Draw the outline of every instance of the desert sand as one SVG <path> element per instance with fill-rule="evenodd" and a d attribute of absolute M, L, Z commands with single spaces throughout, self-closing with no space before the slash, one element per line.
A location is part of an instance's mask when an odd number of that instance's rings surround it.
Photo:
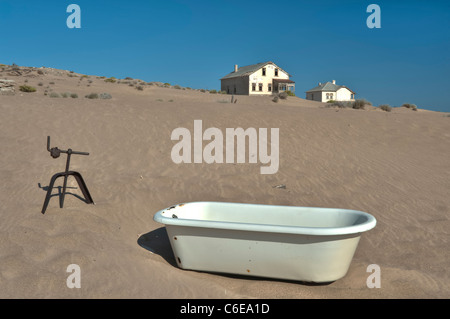
<path fill-rule="evenodd" d="M 274 103 L 270 97 L 237 96 L 237 103 L 228 103 L 232 96 L 187 89 L 145 84 L 142 91 L 135 88 L 142 81 L 132 80 L 110 83 L 94 75 L 85 76 L 67 71 L 46 68 L 19 75 L 12 75 L 4 70 L 0 77 L 16 81 L 16 94 L 0 96 L 0 219 L 0 298 L 360 298 L 450 298 L 450 221 L 450 118 L 439 112 L 395 108 L 389 113 L 368 105 L 364 110 L 340 109 L 294 97 Z M 176 266 L 164 226 L 153 221 L 153 215 L 159 210 L 175 204 L 192 201 L 217 201 L 356 209 L 370 213 L 377 218 L 377 227 L 363 234 L 346 277 L 326 285 L 316 285 L 289 281 L 182 270 Z M 280 128 L 280 165 L 277 174 L 260 175 L 260 164 L 174 164 L 171 158 L 171 132 L 178 127 L 192 128 L 195 119 L 202 119 L 204 127 L 231 128 Z M 56 187 L 45 214 L 40 213 L 52 174 L 64 171 L 66 155 L 54 160 L 46 149 L 48 134 L 54 147 L 89 152 L 89 156 L 72 156 L 71 169 L 81 173 L 96 204 L 86 204 L 75 180 L 70 177 L 63 209 L 59 208 L 58 193 L 62 187 Z M 369 289 L 366 284 L 369 264 L 378 264 L 381 270 L 381 287 Z M 81 288 L 67 288 L 69 264 L 78 264 L 81 270 Z M 50 92 L 73 92 L 78 98 L 51 98 Z M 93 92 L 111 94 L 112 99 L 89 99 L 84 96 Z M 38 89 L 32 93 L 21 92 L 17 88 L 25 83 Z"/>

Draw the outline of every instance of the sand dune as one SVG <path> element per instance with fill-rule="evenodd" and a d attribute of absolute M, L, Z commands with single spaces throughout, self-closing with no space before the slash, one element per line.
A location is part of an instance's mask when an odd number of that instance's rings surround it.
<path fill-rule="evenodd" d="M 371 106 L 361 110 L 329 108 L 324 104 L 291 97 L 274 104 L 269 97 L 238 96 L 236 104 L 227 103 L 231 96 L 147 85 L 140 91 L 126 83 L 108 83 L 94 76 L 86 78 L 65 71 L 45 69 L 43 76 L 33 72 L 22 76 L 1 75 L 16 81 L 17 87 L 25 83 L 37 88 L 37 92 L 0 96 L 0 177 L 2 181 L 0 188 L 0 298 L 450 298 L 449 254 L 450 119 L 437 112 L 396 108 L 388 113 Z M 372 213 L 378 220 L 377 227 L 363 235 L 348 273 L 344 278 L 328 285 L 310 285 L 302 283 L 181 270 L 176 267 L 164 227 L 153 221 L 153 213 L 170 205 L 190 201 L 222 201 L 356 209 Z M 260 175 L 260 164 L 174 164 L 170 155 L 174 142 L 169 138 L 176 127 L 192 128 L 195 119 L 201 119 L 205 128 L 280 128 L 280 167 L 275 175 Z M 72 156 L 71 169 L 82 173 L 96 205 L 86 205 L 75 181 L 70 178 L 63 210 L 58 207 L 58 188 L 55 189 L 46 213 L 40 214 L 51 175 L 64 170 L 65 155 L 53 160 L 45 148 L 48 134 L 52 139 L 52 146 L 89 152 L 90 156 Z M 368 289 L 366 267 L 377 263 L 381 269 L 381 288 Z M 81 267 L 81 289 L 69 289 L 66 283 L 70 263 Z M 45 91 L 78 93 L 78 98 L 50 98 Z M 92 92 L 112 94 L 112 99 L 88 99 L 83 96 Z M 287 188 L 273 188 L 282 184 Z"/>

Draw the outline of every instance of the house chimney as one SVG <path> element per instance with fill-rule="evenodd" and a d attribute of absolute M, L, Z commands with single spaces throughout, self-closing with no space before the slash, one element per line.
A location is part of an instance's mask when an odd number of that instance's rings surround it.
<path fill-rule="evenodd" d="M 332 80 L 332 84 L 336 84 L 336 81 L 334 80 Z"/>
<path fill-rule="evenodd" d="M 238 70 L 238 66 L 236 63 L 234 67 L 235 68 L 234 71 L 235 72 L 239 71 Z"/>

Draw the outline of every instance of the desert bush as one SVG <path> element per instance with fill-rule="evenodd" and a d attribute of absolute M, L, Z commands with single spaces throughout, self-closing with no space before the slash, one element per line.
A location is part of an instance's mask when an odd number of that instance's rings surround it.
<path fill-rule="evenodd" d="M 417 106 L 415 104 L 405 103 L 401 106 L 403 107 L 411 109 L 414 111 L 417 111 Z"/>
<path fill-rule="evenodd" d="M 107 93 L 101 93 L 100 95 L 99 93 L 99 98 L 102 99 L 110 99 L 112 98 L 111 94 Z"/>
<path fill-rule="evenodd" d="M 362 100 L 355 100 L 353 103 L 352 108 L 355 109 L 364 109 L 365 105 L 364 101 Z"/>
<path fill-rule="evenodd" d="M 92 99 L 98 99 L 99 97 L 100 96 L 96 93 L 91 93 L 87 95 L 86 94 L 85 98 Z"/>
<path fill-rule="evenodd" d="M 36 92 L 36 88 L 32 87 L 33 86 L 24 85 L 22 86 L 20 86 L 19 89 L 20 91 L 29 93 L 30 92 Z"/>
<path fill-rule="evenodd" d="M 69 92 L 63 92 L 65 93 L 61 93 L 61 97 L 66 98 L 67 98 L 71 95 L 70 94 Z"/>
<path fill-rule="evenodd" d="M 39 70 L 37 72 L 39 75 L 43 75 L 45 73 L 41 70 Z"/>
<path fill-rule="evenodd" d="M 353 103 L 349 101 L 333 101 L 335 102 L 331 103 L 331 106 L 337 106 L 339 108 L 345 108 L 352 107 L 353 105 Z"/>
<path fill-rule="evenodd" d="M 48 83 L 52 85 L 56 83 L 52 81 Z"/>
<path fill-rule="evenodd" d="M 278 103 L 279 99 L 279 97 L 278 96 L 274 96 L 272 100 L 273 102 Z"/>
<path fill-rule="evenodd" d="M 216 94 L 217 92 L 217 91 L 213 89 L 214 90 L 210 90 L 209 93 Z"/>
<path fill-rule="evenodd" d="M 337 101 L 333 100 L 330 100 L 326 102 L 328 103 L 332 104 L 330 103 L 334 103 Z"/>
<path fill-rule="evenodd" d="M 39 86 L 43 86 L 43 82 L 39 82 L 38 85 Z"/>
<path fill-rule="evenodd" d="M 58 93 L 54 92 L 51 92 L 49 96 L 52 98 L 59 98 L 60 97 Z"/>
<path fill-rule="evenodd" d="M 72 98 L 78 98 L 78 94 L 74 93 L 71 93 L 70 96 Z"/>
<path fill-rule="evenodd" d="M 282 92 L 278 94 L 278 97 L 281 99 L 287 99 L 288 95 L 289 94 L 285 92 L 287 91 L 283 92 Z"/>
<path fill-rule="evenodd" d="M 364 99 L 358 99 L 353 102 L 352 107 L 354 109 L 364 109 L 365 105 L 372 105 L 372 103 Z"/>
<path fill-rule="evenodd" d="M 136 86 L 135 88 L 140 91 L 143 91 L 144 90 L 143 86 L 139 85 L 140 86 Z"/>
<path fill-rule="evenodd" d="M 104 80 L 105 82 L 114 83 L 116 82 L 116 78 L 115 77 L 112 77 L 108 78 Z"/>
<path fill-rule="evenodd" d="M 130 77 L 126 77 L 125 80 L 132 80 L 134 79 Z"/>
<path fill-rule="evenodd" d="M 179 85 L 175 85 L 174 88 L 177 89 L 181 89 L 181 86 Z"/>
<path fill-rule="evenodd" d="M 384 105 L 380 105 L 379 108 L 384 111 L 389 112 L 391 112 L 392 108 L 391 106 L 387 104 L 382 104 Z"/>
<path fill-rule="evenodd" d="M 289 90 L 286 91 L 286 92 L 288 96 L 295 96 L 295 93 Z"/>
<path fill-rule="evenodd" d="M 219 91 L 220 94 L 226 94 L 228 93 L 224 90 Z"/>
<path fill-rule="evenodd" d="M 166 87 L 170 87 L 171 86 L 170 83 L 164 83 L 163 86 Z"/>
<path fill-rule="evenodd" d="M 207 91 L 204 89 L 200 89 L 200 91 L 204 93 L 205 92 Z"/>

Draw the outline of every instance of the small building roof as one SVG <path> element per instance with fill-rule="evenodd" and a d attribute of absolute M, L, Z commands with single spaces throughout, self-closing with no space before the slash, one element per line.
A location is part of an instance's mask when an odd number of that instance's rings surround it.
<path fill-rule="evenodd" d="M 240 67 L 238 68 L 237 72 L 232 72 L 221 78 L 221 80 L 224 79 L 239 77 L 246 76 L 251 74 L 268 64 L 272 64 L 276 66 L 275 63 L 274 63 L 270 61 L 266 61 L 268 62 L 264 62 L 246 66 Z M 287 73 L 287 72 L 277 66 L 277 68 Z"/>
<path fill-rule="evenodd" d="M 317 86 L 314 88 L 307 91 L 306 92 L 306 93 L 315 92 L 325 92 L 323 91 L 331 92 L 335 92 L 340 89 L 342 88 L 346 88 L 353 93 L 356 93 L 344 85 L 337 85 L 330 82 L 325 82 L 327 83 L 321 83 Z"/>

